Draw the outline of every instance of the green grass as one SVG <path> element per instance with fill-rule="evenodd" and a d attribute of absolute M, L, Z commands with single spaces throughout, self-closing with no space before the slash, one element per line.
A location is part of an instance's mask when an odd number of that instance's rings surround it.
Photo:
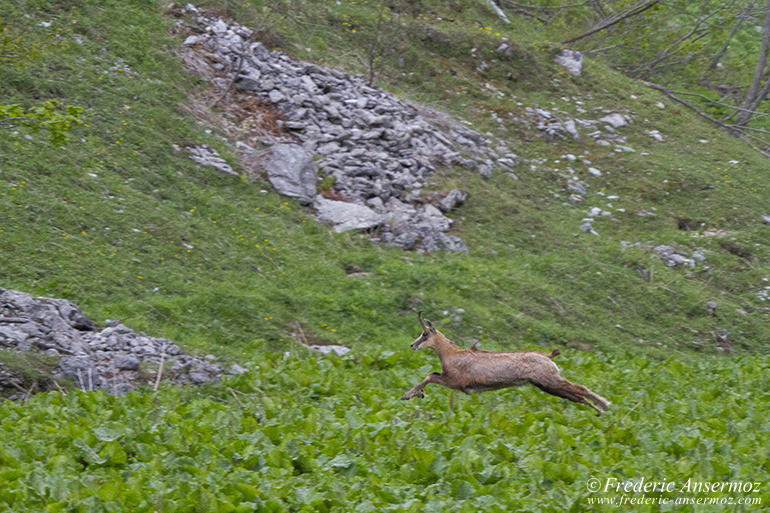
<path fill-rule="evenodd" d="M 0 400 L 11 396 L 26 397 L 32 394 L 56 389 L 56 385 L 51 377 L 52 372 L 58 363 L 58 358 L 42 354 L 36 351 L 32 352 L 0 351 L 0 371 L 9 376 L 17 386 L 5 386 L 0 393 Z M 64 385 L 69 386 L 70 382 Z"/>
<path fill-rule="evenodd" d="M 0 103 L 32 106 L 50 98 L 83 107 L 87 126 L 76 128 L 64 148 L 51 147 L 44 135 L 0 130 L 0 286 L 74 301 L 98 323 L 110 318 L 153 336 L 166 336 L 187 349 L 261 367 L 224 385 L 111 398 L 98 395 L 45 393 L 21 405 L 1 404 L 0 499 L 15 510 L 120 510 L 137 503 L 141 511 L 226 511 L 237 495 L 267 511 L 314 509 L 409 510 L 497 510 L 587 510 L 585 482 L 591 476 L 653 479 L 766 480 L 767 342 L 770 338 L 767 305 L 756 296 L 770 278 L 768 228 L 759 221 L 769 202 L 767 162 L 758 153 L 599 62 L 586 60 L 584 74 L 574 78 L 551 61 L 558 48 L 521 18 L 505 27 L 482 2 L 411 3 L 395 19 L 404 32 L 397 53 L 386 49 L 377 76 L 379 85 L 402 96 L 459 115 L 508 142 L 527 162 L 515 171 L 519 181 L 499 172 L 488 180 L 458 169 L 440 169 L 438 189 L 462 188 L 471 192 L 467 203 L 450 215 L 471 253 L 422 255 L 372 244 L 365 234 L 336 234 L 313 220 L 311 212 L 275 193 L 268 183 L 223 176 L 195 164 L 171 145 L 210 143 L 238 170 L 239 164 L 229 145 L 178 107 L 207 83 L 185 71 L 173 52 L 181 39 L 157 3 L 145 1 L 55 3 L 31 0 L 0 6 L 0 17 L 27 28 L 30 41 L 61 28 L 61 42 L 22 66 L 0 66 L 4 87 Z M 445 334 L 466 348 L 476 338 L 488 349 L 568 347 L 559 363 L 567 377 L 611 398 L 614 413 L 597 421 L 589 412 L 531 389 L 468 397 L 430 388 L 424 402 L 401 403 L 401 393 L 439 365 L 432 357 L 407 351 L 418 332 L 415 310 L 423 309 Z M 292 55 L 364 74 L 362 35 L 383 8 L 368 2 L 269 2 L 207 4 L 259 28 L 263 37 Z M 636 152 L 620 154 L 585 141 L 548 142 L 513 119 L 500 128 L 488 114 L 522 116 L 524 106 L 554 106 L 580 117 L 598 120 L 603 110 L 633 110 L 633 125 L 621 129 Z M 651 252 L 619 245 L 623 241 L 705 248 L 709 267 L 670 269 Z M 590 187 L 584 204 L 567 206 L 565 155 L 585 152 L 603 177 L 588 176 L 585 164 L 570 164 Z M 308 337 L 352 347 L 354 359 L 313 359 L 293 338 L 297 322 Z M 599 237 L 578 230 L 589 207 L 609 204 L 626 211 L 594 222 Z M 713 331 L 727 328 L 735 357 L 716 350 Z M 504 36 L 517 45 L 512 58 L 494 53 Z M 705 224 L 694 233 L 677 229 L 678 218 Z M 725 230 L 726 237 L 692 237 L 706 228 Z M 654 209 L 656 217 L 635 217 L 636 208 Z M 661 144 L 644 132 L 655 129 L 668 137 Z M 485 82 L 506 93 L 499 99 L 483 88 Z M 562 96 L 582 100 L 586 115 Z M 707 301 L 718 302 L 716 317 L 708 314 Z"/>

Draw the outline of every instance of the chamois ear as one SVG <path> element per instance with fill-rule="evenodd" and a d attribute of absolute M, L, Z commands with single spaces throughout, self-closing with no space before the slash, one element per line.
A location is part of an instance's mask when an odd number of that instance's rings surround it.
<path fill-rule="evenodd" d="M 427 320 L 425 320 L 425 324 L 429 331 L 433 334 L 437 333 L 436 332 L 436 329 L 431 321 Z"/>

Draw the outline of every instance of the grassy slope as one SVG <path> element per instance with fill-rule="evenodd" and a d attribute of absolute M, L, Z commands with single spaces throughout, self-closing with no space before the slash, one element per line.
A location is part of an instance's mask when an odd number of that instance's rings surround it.
<path fill-rule="evenodd" d="M 0 286 L 74 300 L 94 319 L 118 318 L 155 336 L 168 336 L 191 350 L 228 356 L 239 361 L 276 361 L 267 351 L 288 351 L 300 361 L 275 363 L 238 381 L 234 388 L 249 394 L 248 404 L 268 400 L 289 410 L 275 424 L 291 425 L 298 415 L 330 415 L 323 423 L 365 424 L 413 414 L 436 421 L 403 425 L 401 465 L 416 465 L 407 448 L 416 436 L 432 455 L 460 444 L 465 423 L 438 436 L 438 426 L 464 418 L 490 439 L 527 439 L 528 455 L 546 451 L 548 432 L 580 432 L 575 455 L 610 446 L 608 459 L 586 463 L 586 471 L 571 478 L 546 478 L 558 497 L 575 497 L 588 470 L 637 477 L 654 468 L 670 479 L 665 467 L 628 461 L 631 456 L 656 453 L 697 466 L 712 446 L 728 443 L 741 449 L 729 469 L 697 471 L 705 478 L 760 478 L 748 471 L 766 434 L 759 426 L 767 418 L 735 398 L 711 397 L 714 380 L 726 383 L 758 409 L 767 392 L 755 370 L 767 367 L 767 357 L 746 355 L 733 362 L 714 352 L 712 330 L 727 328 L 735 349 L 764 352 L 770 333 L 767 312 L 755 296 L 768 274 L 767 228 L 756 220 L 768 205 L 767 164 L 756 153 L 672 105 L 659 110 L 657 95 L 592 61 L 577 79 L 550 62 L 554 49 L 520 19 L 508 28 L 476 2 L 449 2 L 436 13 L 414 4 L 400 50 L 384 59 L 380 85 L 407 97 L 461 115 L 507 139 L 524 158 L 549 159 L 534 172 L 522 165 L 518 181 L 500 174 L 487 181 L 460 170 L 443 170 L 441 188 L 460 186 L 471 191 L 470 201 L 453 215 L 472 253 L 421 255 L 371 245 L 363 235 L 330 233 L 295 203 L 275 195 L 267 184 L 218 176 L 171 149 L 172 143 L 210 143 L 236 164 L 226 145 L 177 109 L 199 81 L 184 72 L 172 52 L 178 45 L 159 9 L 150 2 L 81 2 L 71 5 L 32 1 L 2 7 L 1 16 L 29 27 L 28 38 L 51 31 L 36 25 L 45 20 L 64 30 L 65 47 L 48 51 L 42 60 L 0 70 L 9 89 L 2 102 L 32 103 L 51 97 L 86 107 L 88 126 L 78 129 L 64 151 L 50 148 L 42 137 L 0 132 L 0 252 Z M 406 344 L 416 335 L 413 311 L 422 307 L 455 340 L 481 339 L 487 348 L 561 345 L 598 352 L 594 357 L 567 351 L 562 362 L 566 375 L 612 397 L 620 416 L 640 402 L 627 419 L 651 434 L 662 429 L 672 435 L 654 442 L 623 437 L 594 440 L 585 431 L 588 421 L 611 433 L 613 421 L 589 421 L 590 414 L 530 390 L 464 399 L 435 389 L 424 404 L 404 405 L 397 400 L 402 390 L 436 365 L 430 355 L 405 353 Z M 226 6 L 245 23 L 260 23 L 283 49 L 298 56 L 362 72 L 365 68 L 351 54 L 377 10 L 364 3 L 285 3 Z M 574 112 L 574 103 L 559 98 L 576 96 L 587 110 L 629 108 L 636 112 L 627 143 L 638 152 L 620 155 L 584 142 L 548 143 L 514 122 L 501 129 L 489 120 L 489 111 L 522 113 L 517 101 Z M 696 245 L 710 250 L 711 271 L 669 269 L 649 252 L 620 249 L 619 240 Z M 605 176 L 595 179 L 576 166 L 592 189 L 584 206 L 564 207 L 561 154 L 587 151 Z M 71 394 L 96 425 L 106 419 L 95 412 L 109 403 L 125 405 L 129 412 L 173 410 L 180 393 L 168 390 L 154 398 L 93 399 Z M 703 447 L 674 448 L 671 441 L 693 427 L 692 413 L 680 413 L 695 394 L 705 416 L 726 413 L 747 426 L 712 425 Z M 312 336 L 355 348 L 357 362 L 318 363 L 290 337 L 296 321 Z M 715 238 L 695 238 L 676 228 L 676 217 L 686 217 L 729 232 L 750 258 L 726 252 Z M 621 196 L 612 204 L 627 211 L 625 216 L 595 223 L 599 238 L 578 231 L 588 206 L 605 206 L 600 191 Z M 284 379 L 272 367 L 306 379 L 300 393 L 340 391 L 336 406 L 310 401 L 294 407 Z M 58 416 L 69 406 L 41 396 L 28 408 L 3 405 L 14 416 Z M 504 35 L 518 44 L 515 56 L 477 72 L 481 54 L 491 56 Z M 505 475 L 503 491 L 535 497 L 545 480 Z M 196 399 L 203 409 L 217 401 L 239 404 L 224 387 L 214 387 Z M 338 449 L 366 466 L 379 457 L 359 445 Z M 523 431 L 516 427 L 523 411 L 543 412 L 538 429 Z M 144 476 L 160 471 L 129 451 L 126 464 Z M 637 207 L 658 208 L 655 219 L 630 215 Z M 489 82 L 508 94 L 495 100 L 481 85 Z M 656 144 L 643 131 L 657 128 L 669 138 Z M 470 480 L 475 496 L 497 488 Z M 530 456 L 515 460 L 520 469 L 537 469 Z M 3 439 L 15 440 L 16 427 L 3 423 Z M 734 430 L 754 427 L 762 434 L 741 438 Z M 705 302 L 719 302 L 717 317 L 707 316 Z M 66 463 L 81 471 L 90 467 L 82 457 Z M 346 270 L 367 271 L 365 278 L 345 278 Z M 83 436 L 69 427 L 61 443 Z M 226 438 L 233 421 L 226 421 L 217 432 Z M 446 486 L 463 488 L 460 472 Z M 653 273 L 649 282 L 636 271 L 643 266 Z M 403 498 L 419 493 L 404 483 Z M 111 466 L 98 463 L 95 470 L 109 474 Z M 361 500 L 348 490 L 334 494 Z M 181 392 L 186 401 L 198 392 Z"/>

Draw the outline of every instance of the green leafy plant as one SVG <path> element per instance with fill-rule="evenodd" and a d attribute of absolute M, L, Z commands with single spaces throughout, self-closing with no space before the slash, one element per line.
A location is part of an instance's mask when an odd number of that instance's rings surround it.
<path fill-rule="evenodd" d="M 26 110 L 18 105 L 0 105 L 0 129 L 7 129 L 20 126 L 31 128 L 35 133 L 45 129 L 52 145 L 57 146 L 63 145 L 66 140 L 66 132 L 83 123 L 81 115 L 83 111 L 82 107 L 78 107 L 70 105 L 62 106 L 56 100 L 48 100 L 43 105 Z"/>

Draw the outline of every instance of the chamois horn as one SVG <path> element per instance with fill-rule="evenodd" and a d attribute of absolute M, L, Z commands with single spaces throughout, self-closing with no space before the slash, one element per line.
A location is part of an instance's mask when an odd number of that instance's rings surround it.
<path fill-rule="evenodd" d="M 423 329 L 426 329 L 426 327 L 421 315 L 423 312 L 423 310 L 419 310 L 418 313 L 418 319 Z"/>

